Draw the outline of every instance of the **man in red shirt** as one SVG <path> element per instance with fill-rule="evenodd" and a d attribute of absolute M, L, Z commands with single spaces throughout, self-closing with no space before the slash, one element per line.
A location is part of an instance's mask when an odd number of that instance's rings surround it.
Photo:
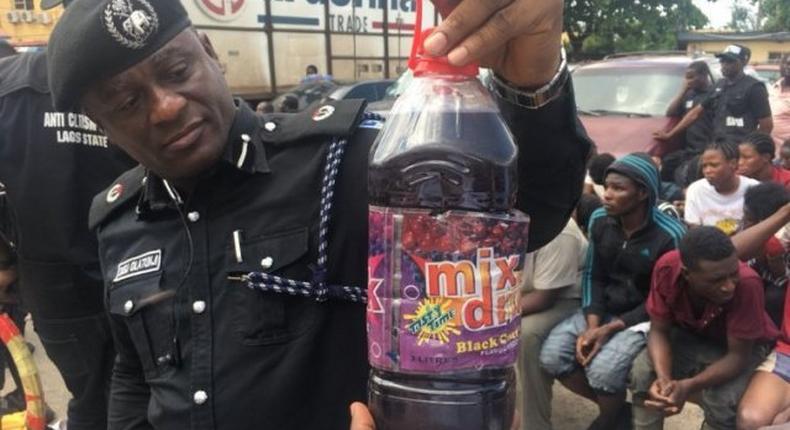
<path fill-rule="evenodd" d="M 663 417 L 679 413 L 688 399 L 696 396 L 705 414 L 704 429 L 735 429 L 737 405 L 753 371 L 769 351 L 779 332 L 764 310 L 764 295 L 761 278 L 744 263 L 739 261 L 731 240 L 721 231 L 713 227 L 700 227 L 689 231 L 681 241 L 678 250 L 667 253 L 656 263 L 646 306 L 651 322 L 647 348 L 635 359 L 631 373 L 631 389 L 634 395 L 634 430 L 663 429 Z"/>
<path fill-rule="evenodd" d="M 774 165 L 773 161 L 776 152 L 776 148 L 773 139 L 767 134 L 756 132 L 747 136 L 745 140 L 739 143 L 738 174 L 756 179 L 762 182 L 767 182 L 771 181 L 781 184 L 786 188 L 790 189 L 790 172 L 782 167 Z"/>

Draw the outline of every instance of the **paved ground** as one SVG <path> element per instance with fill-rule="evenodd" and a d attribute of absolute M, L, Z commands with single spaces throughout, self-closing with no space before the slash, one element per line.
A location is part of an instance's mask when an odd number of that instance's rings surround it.
<path fill-rule="evenodd" d="M 582 398 L 574 395 L 557 383 L 554 388 L 553 415 L 554 430 L 584 430 L 596 415 L 596 409 L 593 403 Z M 59 417 L 64 417 L 69 397 L 61 378 L 51 361 L 47 357 L 29 322 L 28 322 L 26 337 L 36 348 L 33 355 L 41 377 L 46 401 Z M 702 414 L 700 409 L 693 405 L 687 405 L 683 413 L 666 421 L 665 430 L 698 430 L 702 421 Z M 11 382 L 11 377 L 7 374 L 7 380 Z M 9 391 L 7 387 L 3 392 Z M 6 385 L 14 385 L 10 382 Z"/>

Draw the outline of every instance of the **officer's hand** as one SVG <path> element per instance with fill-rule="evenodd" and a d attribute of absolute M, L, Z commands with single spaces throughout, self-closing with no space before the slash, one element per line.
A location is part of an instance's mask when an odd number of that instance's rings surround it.
<path fill-rule="evenodd" d="M 350 407 L 351 419 L 352 417 L 350 430 L 375 430 L 375 424 L 373 418 L 368 409 L 363 403 L 355 402 Z"/>
<path fill-rule="evenodd" d="M 425 42 L 426 51 L 433 55 L 447 55 L 451 63 L 459 65 L 478 60 L 482 66 L 489 67 L 509 81 L 519 86 L 537 88 L 550 81 L 557 71 L 560 63 L 560 48 L 563 19 L 563 0 L 463 0 L 458 4 L 460 0 L 431 0 L 446 18 Z M 447 16 L 446 14 L 455 4 L 459 5 Z"/>

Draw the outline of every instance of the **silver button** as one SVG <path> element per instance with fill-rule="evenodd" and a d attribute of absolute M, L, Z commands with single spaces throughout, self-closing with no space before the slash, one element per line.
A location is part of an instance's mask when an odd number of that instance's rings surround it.
<path fill-rule="evenodd" d="M 134 302 L 131 300 L 127 300 L 124 304 L 124 310 L 127 314 L 131 313 L 134 308 Z"/>
<path fill-rule="evenodd" d="M 271 132 L 275 130 L 277 128 L 277 124 L 274 122 L 270 121 L 265 123 L 264 127 L 267 131 Z"/>
<path fill-rule="evenodd" d="M 201 390 L 197 390 L 193 395 L 193 400 L 195 404 L 201 405 L 205 403 L 208 399 L 208 395 L 205 391 Z"/>
<path fill-rule="evenodd" d="M 206 307 L 206 305 L 205 301 L 199 300 L 194 302 L 193 302 L 192 306 L 193 312 L 197 314 L 201 314 L 205 311 Z"/>
<path fill-rule="evenodd" d="M 268 269 L 272 266 L 274 262 L 272 257 L 266 257 L 261 260 L 261 263 L 260 263 L 263 269 Z"/>
<path fill-rule="evenodd" d="M 196 222 L 200 219 L 200 215 L 199 212 L 195 211 L 194 211 L 187 213 L 187 218 L 192 222 Z"/>
<path fill-rule="evenodd" d="M 147 176 L 144 176 L 141 181 L 142 186 L 143 185 L 146 185 L 147 181 Z"/>

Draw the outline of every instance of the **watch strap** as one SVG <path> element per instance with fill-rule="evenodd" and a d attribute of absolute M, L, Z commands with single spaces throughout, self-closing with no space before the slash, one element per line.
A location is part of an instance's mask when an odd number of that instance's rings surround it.
<path fill-rule="evenodd" d="M 490 82 L 490 90 L 499 97 L 508 101 L 513 104 L 529 109 L 537 109 L 542 107 L 554 100 L 560 95 L 570 75 L 567 65 L 567 59 L 565 49 L 561 47 L 561 61 L 557 72 L 550 81 L 538 89 L 531 91 L 521 88 L 494 73 Z"/>

